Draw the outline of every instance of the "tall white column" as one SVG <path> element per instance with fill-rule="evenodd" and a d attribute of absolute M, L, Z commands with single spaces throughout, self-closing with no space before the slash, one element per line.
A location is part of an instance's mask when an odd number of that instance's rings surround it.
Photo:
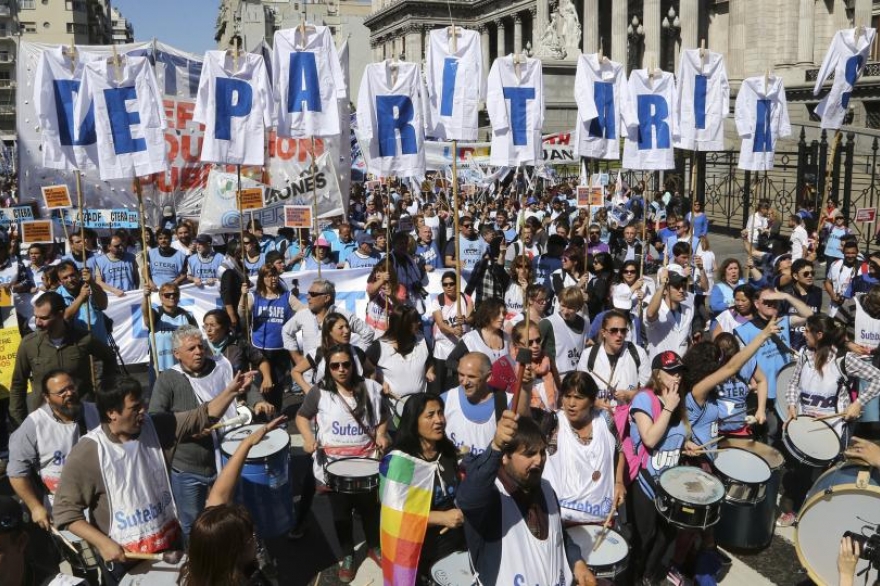
<path fill-rule="evenodd" d="M 854 13 L 854 26 L 864 26 L 866 27 L 871 26 L 872 8 L 872 0 L 855 0 Z"/>
<path fill-rule="evenodd" d="M 490 60 L 490 39 L 488 25 L 484 23 L 478 26 L 478 29 L 481 35 L 481 46 L 482 58 L 483 74 L 487 76 L 491 65 Z"/>
<path fill-rule="evenodd" d="M 536 13 L 532 21 L 532 42 L 534 54 L 540 54 L 539 47 L 542 36 L 544 31 L 549 24 L 550 17 L 549 0 L 536 0 Z"/>
<path fill-rule="evenodd" d="M 628 18 L 628 2 L 612 2 L 611 41 L 610 55 L 613 61 L 626 65 L 627 60 L 627 26 L 629 25 Z M 609 49 L 606 47 L 604 51 L 606 55 L 609 54 Z"/>
<path fill-rule="evenodd" d="M 522 40 L 523 37 L 522 32 L 522 18 L 520 14 L 515 14 L 513 18 L 514 26 L 514 49 L 513 47 L 515 53 L 521 53 L 523 49 L 523 45 Z"/>
<path fill-rule="evenodd" d="M 599 0 L 583 0 L 582 36 L 582 52 L 586 54 L 598 52 L 599 44 L 599 9 L 598 4 Z M 604 48 L 604 53 L 608 54 L 608 48 Z M 616 2 L 625 5 L 628 2 Z"/>
<path fill-rule="evenodd" d="M 496 45 L 497 57 L 500 58 L 506 54 L 505 49 L 505 30 L 504 23 L 503 19 L 499 19 L 495 21 L 497 33 Z"/>
<path fill-rule="evenodd" d="M 645 34 L 645 48 L 643 62 L 643 67 L 659 67 L 661 51 L 661 13 L 660 15 L 661 4 L 660 0 L 643 0 L 644 13 L 643 15 Z"/>
<path fill-rule="evenodd" d="M 689 49 L 698 48 L 700 40 L 698 37 L 699 31 L 700 13 L 699 15 L 700 0 L 679 0 L 679 10 L 681 26 L 680 34 L 682 49 Z"/>
<path fill-rule="evenodd" d="M 814 62 L 814 28 L 815 0 L 800 0 L 798 27 L 798 50 L 797 59 L 798 63 L 807 64 Z"/>
<path fill-rule="evenodd" d="M 421 63 L 423 57 L 422 53 L 424 44 L 423 44 L 420 25 L 412 25 L 407 31 L 405 39 L 405 51 L 406 61 L 418 63 Z"/>
<path fill-rule="evenodd" d="M 745 52 L 745 22 L 747 9 L 746 4 L 746 0 L 730 0 L 729 5 L 729 28 L 728 51 L 727 57 L 729 77 L 733 80 L 740 80 L 744 79 L 745 73 L 744 50 Z"/>

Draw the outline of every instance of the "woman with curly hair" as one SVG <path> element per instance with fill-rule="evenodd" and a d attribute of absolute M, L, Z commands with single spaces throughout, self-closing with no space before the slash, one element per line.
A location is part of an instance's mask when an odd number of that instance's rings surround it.
<path fill-rule="evenodd" d="M 447 367 L 456 373 L 459 360 L 466 354 L 470 352 L 479 352 L 486 355 L 492 364 L 508 353 L 510 341 L 509 334 L 503 330 L 504 320 L 506 312 L 504 303 L 500 299 L 491 298 L 484 301 L 476 308 L 471 321 L 471 331 L 467 332 L 457 344 L 447 358 Z"/>

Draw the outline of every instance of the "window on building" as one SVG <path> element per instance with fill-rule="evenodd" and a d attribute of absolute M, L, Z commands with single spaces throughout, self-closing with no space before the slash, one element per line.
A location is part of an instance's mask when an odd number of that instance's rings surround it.
<path fill-rule="evenodd" d="M 34 10 L 36 7 L 36 0 L 19 0 L 19 8 L 23 10 Z"/>
<path fill-rule="evenodd" d="M 866 127 L 873 129 L 880 129 L 880 101 L 865 101 L 863 102 L 866 112 Z"/>
<path fill-rule="evenodd" d="M 880 61 L 880 44 L 878 44 L 878 40 L 876 34 L 870 52 L 869 57 L 869 61 L 874 61 L 872 62 Z M 880 24 L 880 15 L 872 15 L 872 22 L 871 26 L 876 29 Z"/>
<path fill-rule="evenodd" d="M 22 33 L 36 33 L 37 29 L 37 26 L 35 22 L 20 22 L 20 29 Z"/>
<path fill-rule="evenodd" d="M 88 29 L 87 25 L 83 24 L 73 23 L 67 23 L 67 32 L 71 34 L 88 34 Z"/>
<path fill-rule="evenodd" d="M 66 10 L 71 11 L 85 11 L 85 2 L 82 0 L 65 0 L 65 6 Z"/>

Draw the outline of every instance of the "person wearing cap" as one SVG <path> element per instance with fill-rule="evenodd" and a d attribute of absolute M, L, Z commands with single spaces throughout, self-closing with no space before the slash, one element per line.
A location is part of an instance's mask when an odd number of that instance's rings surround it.
<path fill-rule="evenodd" d="M 338 266 L 332 261 L 331 254 L 331 245 L 323 236 L 319 236 L 317 240 L 312 248 L 311 253 L 306 256 L 300 266 L 300 271 L 313 270 L 317 270 L 319 266 L 324 270 L 335 270 Z"/>
<path fill-rule="evenodd" d="M 149 250 L 149 284 L 152 291 L 156 292 L 161 285 L 170 282 L 179 285 L 185 281 L 187 274 L 186 255 L 172 247 L 172 231 L 165 229 L 161 229 L 156 232 L 157 247 Z"/>
<path fill-rule="evenodd" d="M 829 216 L 831 223 L 827 225 L 825 239 L 824 253 L 826 264 L 826 270 L 829 270 L 833 263 L 844 258 L 844 252 L 842 248 L 842 240 L 851 232 L 847 225 L 847 219 L 840 210 L 836 209 Z"/>
<path fill-rule="evenodd" d="M 139 286 L 139 273 L 135 256 L 131 253 L 126 251 L 123 238 L 118 235 L 112 235 L 106 254 L 94 258 L 95 279 L 98 285 L 107 292 L 119 297 L 125 296 L 125 292 L 136 290 Z"/>
<path fill-rule="evenodd" d="M 375 240 L 369 232 L 361 232 L 356 236 L 357 247 L 348 257 L 343 264 L 343 268 L 371 268 L 379 262 L 380 254 L 374 249 Z"/>
<path fill-rule="evenodd" d="M 97 411 L 93 403 L 81 401 L 76 383 L 70 373 L 62 369 L 52 369 L 43 376 L 42 385 L 43 404 L 29 415 L 10 438 L 10 454 L 7 472 L 12 488 L 29 510 L 32 521 L 45 530 L 49 530 L 51 522 L 51 506 L 65 460 L 71 449 L 87 431 L 95 428 L 99 423 Z"/>
<path fill-rule="evenodd" d="M 265 253 L 261 252 L 259 239 L 251 232 L 245 231 L 242 239 L 243 247 L 242 262 L 248 277 L 255 277 L 261 267 L 265 265 Z"/>
<path fill-rule="evenodd" d="M 223 257 L 215 252 L 212 245 L 212 238 L 209 234 L 201 233 L 195 239 L 195 254 L 190 255 L 187 261 L 188 267 L 188 277 L 197 287 L 210 286 L 218 285 L 223 268 Z"/>
<path fill-rule="evenodd" d="M 0 498 L 0 583 L 4 586 L 73 586 L 87 583 L 84 579 L 58 573 L 58 567 L 46 567 L 47 551 L 36 551 L 31 542 L 33 535 L 25 521 L 24 511 L 21 505 L 11 496 L 3 495 Z"/>
<path fill-rule="evenodd" d="M 534 196 L 530 196 L 526 201 L 526 208 L 523 215 L 524 218 L 534 217 L 543 222 L 546 212 L 540 208 L 540 200 Z"/>
<path fill-rule="evenodd" d="M 688 291 L 685 269 L 681 265 L 672 264 L 658 272 L 658 286 L 648 305 L 645 315 L 645 324 L 648 345 L 647 350 L 649 356 L 653 357 L 666 350 L 683 353 L 687 350 L 691 339 L 691 328 L 695 312 L 693 294 Z"/>
<path fill-rule="evenodd" d="M 174 230 L 177 224 L 176 217 L 173 206 L 167 205 L 162 208 L 162 216 L 158 225 L 159 229 Z"/>

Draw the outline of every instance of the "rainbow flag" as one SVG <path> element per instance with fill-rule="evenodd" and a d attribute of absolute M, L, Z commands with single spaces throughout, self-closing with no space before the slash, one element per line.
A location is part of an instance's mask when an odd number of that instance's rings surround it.
<path fill-rule="evenodd" d="M 399 451 L 392 451 L 382 461 L 380 468 L 380 489 L 381 511 L 380 532 L 383 579 L 385 586 L 413 586 L 416 582 L 418 564 L 426 530 L 432 497 L 435 472 L 435 466 Z"/>

